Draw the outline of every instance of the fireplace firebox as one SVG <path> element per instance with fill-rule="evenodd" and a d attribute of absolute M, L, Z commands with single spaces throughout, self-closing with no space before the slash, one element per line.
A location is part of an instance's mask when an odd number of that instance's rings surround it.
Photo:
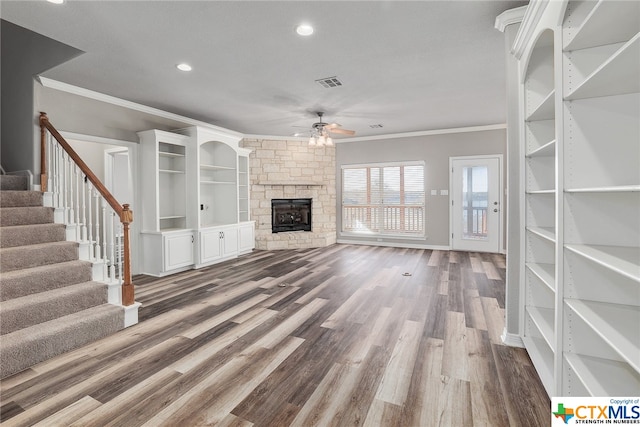
<path fill-rule="evenodd" d="M 271 199 L 272 215 L 272 233 L 295 231 L 312 231 L 311 227 L 312 213 L 312 199 Z"/>

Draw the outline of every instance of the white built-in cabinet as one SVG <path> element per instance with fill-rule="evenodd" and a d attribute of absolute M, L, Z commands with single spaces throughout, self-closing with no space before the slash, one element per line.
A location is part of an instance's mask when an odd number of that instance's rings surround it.
<path fill-rule="evenodd" d="M 239 147 L 240 136 L 200 127 L 192 127 L 170 132 L 152 130 L 139 133 L 142 150 L 141 162 L 142 202 L 143 219 L 141 236 L 143 273 L 162 276 L 187 269 L 210 265 L 251 251 L 255 246 L 255 227 L 249 216 L 249 197 L 248 158 L 250 151 Z"/>
<path fill-rule="evenodd" d="M 522 338 L 543 383 L 551 396 L 636 396 L 640 390 L 640 1 L 587 1 L 539 2 L 534 0 L 529 6 L 534 12 L 526 15 L 520 30 L 521 55 L 522 109 L 521 136 L 525 155 L 521 162 L 524 211 L 522 222 L 524 254 L 521 265 L 524 289 L 522 317 Z"/>

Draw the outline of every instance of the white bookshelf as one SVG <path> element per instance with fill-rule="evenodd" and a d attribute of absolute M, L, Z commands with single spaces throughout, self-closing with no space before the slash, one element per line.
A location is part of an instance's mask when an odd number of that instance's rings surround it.
<path fill-rule="evenodd" d="M 607 0 L 546 2 L 534 0 L 529 5 L 537 12 L 526 15 L 519 34 L 525 39 L 516 55 L 525 67 L 521 79 L 524 88 L 522 102 L 522 189 L 525 202 L 522 217 L 525 254 L 521 269 L 524 280 L 523 341 L 550 396 L 601 396 L 636 395 L 640 389 L 640 2 Z"/>

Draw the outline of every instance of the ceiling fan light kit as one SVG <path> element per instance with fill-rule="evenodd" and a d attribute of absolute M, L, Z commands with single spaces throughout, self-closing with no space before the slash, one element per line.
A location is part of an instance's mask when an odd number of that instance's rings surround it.
<path fill-rule="evenodd" d="M 313 124 L 311 130 L 311 135 L 309 141 L 309 146 L 315 146 L 319 147 L 328 146 L 334 146 L 334 143 L 330 133 L 339 133 L 349 135 L 354 135 L 355 131 L 344 129 L 342 129 L 340 124 L 334 123 L 330 124 L 322 121 L 323 112 L 317 112 L 319 119 L 319 121 Z"/>

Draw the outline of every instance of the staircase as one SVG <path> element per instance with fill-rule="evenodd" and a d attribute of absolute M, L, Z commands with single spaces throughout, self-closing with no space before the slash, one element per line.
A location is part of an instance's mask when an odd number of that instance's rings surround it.
<path fill-rule="evenodd" d="M 125 311 L 123 307 L 107 303 L 107 284 L 92 281 L 92 262 L 78 260 L 78 243 L 65 241 L 66 225 L 54 223 L 54 208 L 44 207 L 42 192 L 27 191 L 28 185 L 27 178 L 22 176 L 0 175 L 0 378 L 4 378 L 50 358 L 109 335 L 125 327 Z"/>

